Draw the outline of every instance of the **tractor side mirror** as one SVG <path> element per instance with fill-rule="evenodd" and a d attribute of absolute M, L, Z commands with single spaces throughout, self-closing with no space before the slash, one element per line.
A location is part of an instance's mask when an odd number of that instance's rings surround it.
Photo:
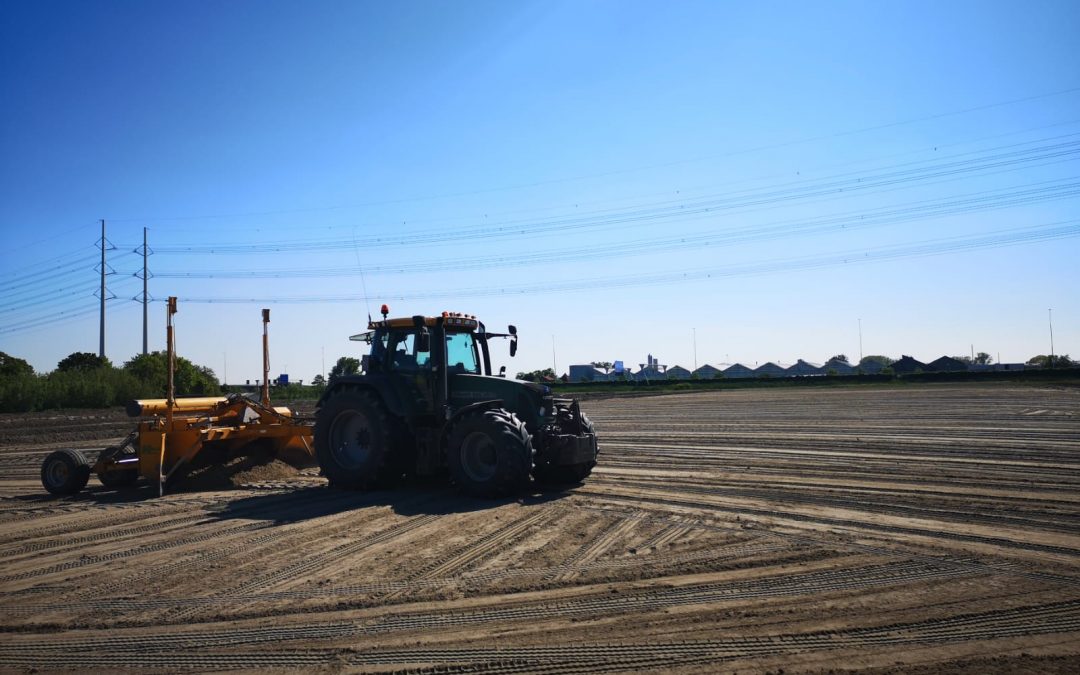
<path fill-rule="evenodd" d="M 512 325 L 508 325 L 508 332 L 512 335 L 516 336 L 517 335 L 517 331 L 516 326 Z"/>
<path fill-rule="evenodd" d="M 514 357 L 516 355 L 518 344 L 516 336 L 511 338 L 509 352 L 511 357 Z"/>
<path fill-rule="evenodd" d="M 505 378 L 506 376 L 506 366 L 501 366 L 499 372 L 499 377 L 501 378 Z"/>

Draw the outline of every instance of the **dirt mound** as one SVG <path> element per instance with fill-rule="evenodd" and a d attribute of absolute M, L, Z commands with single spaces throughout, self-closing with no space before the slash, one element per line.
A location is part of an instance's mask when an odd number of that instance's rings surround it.
<path fill-rule="evenodd" d="M 299 469 L 281 460 L 275 459 L 265 464 L 257 465 L 247 470 L 234 474 L 231 479 L 232 483 L 237 486 L 244 483 L 281 480 L 293 477 L 299 474 Z"/>
<path fill-rule="evenodd" d="M 263 455 L 235 457 L 219 464 L 214 464 L 193 469 L 172 487 L 172 491 L 193 491 L 230 489 L 247 483 L 280 480 L 298 476 L 300 469 L 276 458 Z"/>

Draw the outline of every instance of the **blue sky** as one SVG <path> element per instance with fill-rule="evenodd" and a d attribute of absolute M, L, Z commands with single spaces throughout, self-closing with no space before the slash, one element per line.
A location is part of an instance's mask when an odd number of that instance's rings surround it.
<path fill-rule="evenodd" d="M 347 340 L 385 300 L 402 316 L 451 310 L 478 314 L 489 326 L 518 325 L 523 341 L 510 373 L 557 364 L 620 359 L 636 366 L 650 352 L 668 365 L 694 366 L 708 362 L 823 361 L 836 352 L 858 357 L 861 318 L 864 352 L 934 358 L 977 350 L 1014 362 L 1049 350 L 1048 310 L 1053 307 L 1055 351 L 1080 356 L 1079 231 L 1080 131 L 1080 6 L 1074 2 L 702 3 L 33 2 L 10 2 L 0 8 L 0 67 L 5 103 L 0 109 L 0 349 L 47 371 L 71 351 L 97 351 L 95 246 L 104 217 L 110 242 L 107 356 L 120 364 L 142 349 L 137 247 L 149 227 L 152 296 L 182 298 L 177 319 L 180 353 L 236 381 L 259 377 L 259 308 L 272 307 L 272 369 L 306 381 L 356 346 Z M 164 307 L 151 305 L 150 347 L 164 346 Z"/>

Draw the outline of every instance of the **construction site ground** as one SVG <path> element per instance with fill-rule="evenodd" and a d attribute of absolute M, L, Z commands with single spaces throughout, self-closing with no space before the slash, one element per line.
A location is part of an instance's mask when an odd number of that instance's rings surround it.
<path fill-rule="evenodd" d="M 364 494 L 331 490 L 315 469 L 295 470 L 283 464 L 244 468 L 234 488 L 212 482 L 159 498 L 150 488 L 110 493 L 94 479 L 76 498 L 50 498 L 39 483 L 40 460 L 53 448 L 74 447 L 95 451 L 124 437 L 132 424 L 119 410 L 0 415 L 0 671 L 222 671 L 235 670 L 516 672 L 961 673 L 1080 673 L 1080 388 L 983 384 L 764 389 L 589 399 L 582 403 L 601 437 L 601 463 L 585 485 L 498 501 L 464 498 L 439 482 Z"/>

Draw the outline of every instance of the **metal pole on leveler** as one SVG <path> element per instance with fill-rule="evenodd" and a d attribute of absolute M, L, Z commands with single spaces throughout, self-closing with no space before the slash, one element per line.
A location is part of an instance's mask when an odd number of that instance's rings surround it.
<path fill-rule="evenodd" d="M 268 324 L 270 320 L 270 310 L 267 308 L 262 309 L 263 331 L 263 378 L 261 394 L 261 401 L 264 406 L 270 406 L 269 385 L 268 381 L 269 373 L 268 331 Z"/>
<path fill-rule="evenodd" d="M 174 373 L 175 369 L 175 337 L 173 323 L 173 316 L 177 311 L 177 300 L 176 296 L 169 296 L 167 304 L 167 367 L 168 373 L 167 388 L 166 429 L 172 430 L 173 426 L 173 414 L 176 403 L 175 398 Z M 163 496 L 166 477 L 164 470 L 164 462 L 166 450 L 166 438 L 163 434 L 160 439 L 160 447 L 158 461 L 158 490 L 159 496 Z"/>

